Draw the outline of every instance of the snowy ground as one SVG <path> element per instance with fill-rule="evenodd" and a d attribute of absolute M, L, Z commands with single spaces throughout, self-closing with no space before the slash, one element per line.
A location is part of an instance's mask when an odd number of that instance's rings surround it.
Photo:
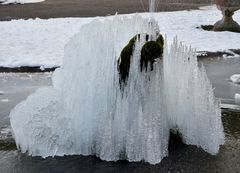
<path fill-rule="evenodd" d="M 17 20 L 0 22 L 0 66 L 8 67 L 29 66 L 39 66 L 50 67 L 59 66 L 62 64 L 62 60 L 64 53 L 64 46 L 73 35 L 79 31 L 80 27 L 96 18 L 60 18 L 58 19 L 54 19 L 44 20 L 40 19 L 32 20 Z M 169 12 L 161 12 L 155 14 L 155 18 L 159 23 L 162 33 L 167 35 L 168 43 L 171 43 L 172 39 L 177 35 L 184 44 L 193 46 L 198 51 L 225 51 L 229 49 L 239 49 L 240 35 L 239 33 L 224 32 L 210 32 L 195 28 L 198 26 L 203 25 L 214 24 L 217 20 L 221 19 L 221 12 L 217 10 L 215 6 L 205 7 L 200 10 Z M 240 24 L 240 12 L 237 12 L 234 17 Z M 142 17 L 149 17 L 150 14 L 142 13 Z M 96 17 L 101 19 L 108 18 L 112 18 L 112 16 L 108 17 Z M 127 16 L 131 17 L 134 14 L 128 14 Z"/>
<path fill-rule="evenodd" d="M 42 2 L 45 0 L 0 0 L 0 3 L 4 4 L 2 5 L 9 4 L 19 4 L 34 3 Z"/>

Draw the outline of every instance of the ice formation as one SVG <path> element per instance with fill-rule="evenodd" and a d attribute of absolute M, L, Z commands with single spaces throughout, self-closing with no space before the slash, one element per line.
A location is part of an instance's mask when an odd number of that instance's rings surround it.
<path fill-rule="evenodd" d="M 235 98 L 235 102 L 236 104 L 240 104 L 240 94 L 236 93 L 234 97 Z"/>
<path fill-rule="evenodd" d="M 240 74 L 235 74 L 231 76 L 230 79 L 233 83 L 238 84 L 240 84 Z"/>
<path fill-rule="evenodd" d="M 134 50 L 127 84 L 123 90 L 119 88 L 119 78 L 117 68 L 117 60 L 122 49 L 131 38 L 138 33 L 159 33 L 158 25 L 153 20 L 150 28 L 149 21 L 137 15 L 131 18 L 115 16 L 113 20 L 95 21 L 83 26 L 78 34 L 74 36 L 66 46 L 64 62 L 62 68 L 56 70 L 53 76 L 53 86 L 39 89 L 11 111 L 10 117 L 13 133 L 18 147 L 23 152 L 27 152 L 31 155 L 44 157 L 51 156 L 58 156 L 78 154 L 85 155 L 95 155 L 104 160 L 113 161 L 124 159 L 131 161 L 144 161 L 154 164 L 159 163 L 168 153 L 169 129 L 179 130 L 185 143 L 199 146 L 211 154 L 216 154 L 224 140 L 224 136 L 219 105 L 213 94 L 213 89 L 202 66 L 199 70 L 196 57 L 192 50 L 186 48 L 175 40 L 169 51 L 167 44 L 165 44 L 163 61 L 159 60 L 154 65 L 155 70 L 141 73 L 139 63 L 141 48 L 144 43 L 144 39 L 139 39 L 136 43 Z"/>

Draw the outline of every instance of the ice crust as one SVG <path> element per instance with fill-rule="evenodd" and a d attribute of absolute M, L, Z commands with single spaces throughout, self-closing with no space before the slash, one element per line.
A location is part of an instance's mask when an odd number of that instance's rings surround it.
<path fill-rule="evenodd" d="M 238 84 L 240 84 L 240 74 L 235 74 L 231 76 L 230 79 L 233 83 Z"/>
<path fill-rule="evenodd" d="M 141 48 L 144 43 L 144 34 L 140 38 L 136 43 L 131 63 L 128 82 L 124 89 L 119 89 L 119 78 L 117 68 L 117 61 L 121 51 L 131 38 L 138 33 L 158 33 L 159 28 L 155 21 L 151 21 L 152 25 L 148 25 L 150 21 L 137 15 L 131 18 L 117 16 L 113 19 L 101 21 L 96 20 L 82 27 L 79 33 L 74 36 L 66 46 L 63 66 L 54 72 L 53 79 L 53 86 L 40 89 L 14 108 L 11 112 L 10 117 L 13 133 L 18 147 L 23 152 L 27 152 L 31 155 L 45 157 L 81 154 L 82 155 L 95 155 L 104 160 L 113 161 L 125 159 L 131 161 L 144 161 L 154 164 L 159 163 L 168 153 L 169 129 L 179 130 L 185 143 L 199 146 L 211 154 L 216 154 L 224 140 L 224 136 L 219 105 L 213 94 L 213 90 L 203 67 L 198 68 L 197 59 L 192 49 L 187 48 L 175 40 L 169 50 L 166 42 L 164 50 L 164 60 L 158 60 L 154 65 L 155 70 L 144 73 L 140 72 L 139 63 Z M 153 40 L 157 38 L 153 35 Z"/>

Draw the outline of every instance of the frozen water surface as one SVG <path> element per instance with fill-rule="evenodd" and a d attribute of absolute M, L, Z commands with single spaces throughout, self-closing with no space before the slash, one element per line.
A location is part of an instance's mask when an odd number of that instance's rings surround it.
<path fill-rule="evenodd" d="M 79 33 L 74 36 L 66 46 L 63 66 L 53 74 L 53 86 L 39 89 L 35 93 L 19 104 L 11 111 L 10 118 L 13 133 L 18 147 L 23 152 L 27 152 L 31 155 L 44 157 L 51 156 L 76 155 L 95 155 L 104 160 L 111 161 L 126 159 L 130 161 L 139 161 L 143 160 L 152 164 L 159 163 L 168 153 L 169 130 L 173 129 L 180 132 L 185 143 L 199 146 L 211 154 L 216 154 L 224 140 L 224 136 L 219 105 L 213 94 L 213 90 L 203 67 L 199 68 L 197 64 L 197 59 L 192 49 L 187 48 L 175 40 L 169 49 L 165 45 L 163 61 L 159 60 L 154 65 L 154 71 L 144 73 L 140 73 L 139 62 L 141 48 L 145 41 L 141 38 L 136 42 L 131 63 L 128 82 L 123 91 L 119 87 L 119 78 L 117 70 L 117 60 L 122 49 L 136 33 L 152 33 L 151 27 L 156 32 L 160 31 L 155 21 L 150 28 L 148 20 L 137 15 L 131 18 L 117 16 L 112 19 L 101 21 L 96 20 L 82 27 Z M 155 34 L 152 39 L 157 39 Z"/>

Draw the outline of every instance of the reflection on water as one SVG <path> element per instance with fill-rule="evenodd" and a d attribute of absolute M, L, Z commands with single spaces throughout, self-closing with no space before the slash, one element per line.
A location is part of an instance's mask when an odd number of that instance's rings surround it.
<path fill-rule="evenodd" d="M 224 116 L 222 116 L 224 127 L 225 135 L 230 138 L 233 137 L 237 139 L 238 141 L 240 138 L 240 113 L 239 111 L 235 111 L 223 110 L 222 115 Z"/>
<path fill-rule="evenodd" d="M 221 98 L 223 104 L 224 103 L 231 104 L 235 104 L 235 98 L 234 100 L 235 93 L 240 93 L 240 85 L 235 84 L 230 81 L 230 77 L 234 74 L 238 74 L 239 72 L 240 66 L 240 62 L 239 58 L 228 58 L 216 57 L 214 58 L 204 58 L 200 59 L 200 64 L 203 63 L 206 69 L 207 74 L 212 84 L 215 89 L 214 92 L 216 97 Z"/>
<path fill-rule="evenodd" d="M 131 163 L 122 161 L 118 162 L 110 162 L 102 161 L 95 157 L 73 156 L 59 157 L 43 159 L 39 157 L 30 157 L 25 154 L 21 154 L 15 150 L 9 151 L 0 151 L 0 172 L 3 173 L 75 173 L 122 173 L 148 173 L 152 172 L 156 173 L 161 172 L 209 172 L 219 172 L 223 173 L 236 172 L 240 172 L 240 166 L 239 162 L 240 158 L 240 112 L 227 110 L 223 110 L 223 119 L 226 136 L 226 141 L 225 145 L 221 147 L 219 155 L 214 156 L 210 155 L 202 150 L 194 146 L 180 146 L 171 151 L 169 157 L 165 158 L 160 164 L 154 166 L 144 163 Z"/>

